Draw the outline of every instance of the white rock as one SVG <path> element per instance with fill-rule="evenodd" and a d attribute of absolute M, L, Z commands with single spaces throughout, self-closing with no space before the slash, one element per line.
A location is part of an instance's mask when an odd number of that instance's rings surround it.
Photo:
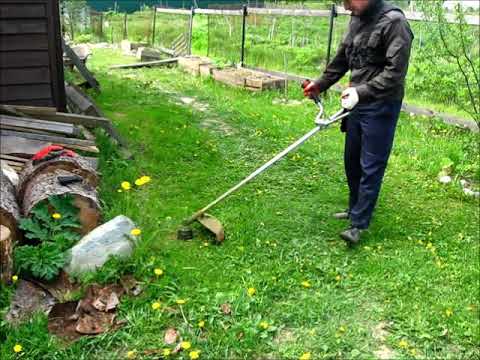
<path fill-rule="evenodd" d="M 465 195 L 469 196 L 480 197 L 480 192 L 471 190 L 472 189 L 464 188 L 463 191 Z"/>
<path fill-rule="evenodd" d="M 439 177 L 439 181 L 444 184 L 447 184 L 451 182 L 452 180 L 452 178 L 450 176 L 446 175 Z"/>
<path fill-rule="evenodd" d="M 130 234 L 131 230 L 135 228 L 135 224 L 126 216 L 121 215 L 98 227 L 85 236 L 70 250 L 71 254 L 71 258 L 64 270 L 69 274 L 80 274 L 89 271 L 93 271 L 102 266 L 112 256 L 117 256 L 123 258 L 128 258 L 132 253 L 135 246 L 135 239 Z"/>

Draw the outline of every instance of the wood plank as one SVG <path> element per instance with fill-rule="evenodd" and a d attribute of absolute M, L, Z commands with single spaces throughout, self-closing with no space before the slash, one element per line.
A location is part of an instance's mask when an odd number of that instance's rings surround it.
<path fill-rule="evenodd" d="M 9 34 L 47 34 L 47 18 L 44 19 L 22 19 L 22 21 L 6 19 L 0 20 L 0 35 Z"/>
<path fill-rule="evenodd" d="M 156 8 L 157 13 L 173 14 L 190 15 L 191 15 L 191 10 L 178 9 L 162 8 Z"/>
<path fill-rule="evenodd" d="M 78 125 L 78 127 L 80 130 L 82 134 L 85 138 L 87 140 L 96 141 L 96 136 L 82 125 Z"/>
<path fill-rule="evenodd" d="M 178 58 L 172 58 L 168 59 L 155 61 L 144 62 L 131 64 L 115 65 L 108 68 L 110 69 L 128 69 L 146 67 L 153 67 L 158 66 L 169 65 L 174 64 L 178 62 Z"/>
<path fill-rule="evenodd" d="M 67 55 L 72 61 L 81 74 L 91 87 L 98 91 L 100 91 L 100 86 L 98 82 L 93 75 L 87 68 L 84 64 L 68 44 L 67 45 L 63 39 L 62 40 L 62 45 L 64 50 Z"/>
<path fill-rule="evenodd" d="M 243 10 L 233 10 L 213 9 L 196 9 L 194 10 L 195 14 L 210 15 L 220 15 L 239 16 L 243 16 Z"/>
<path fill-rule="evenodd" d="M 23 137 L 28 139 L 46 141 L 54 143 L 63 144 L 75 145 L 86 146 L 95 146 L 95 143 L 93 141 L 77 139 L 63 137 L 59 136 L 36 134 L 25 132 L 21 132 L 9 130 L 0 130 L 0 135 Z"/>
<path fill-rule="evenodd" d="M 27 84 L 23 85 L 0 85 L 0 101 L 4 103 L 14 100 L 18 101 L 21 100 L 29 100 L 49 98 L 51 95 L 51 88 L 50 84 Z"/>
<path fill-rule="evenodd" d="M 30 160 L 25 158 L 14 156 L 13 156 L 5 154 L 0 154 L 0 158 L 6 160 L 10 160 L 18 162 L 25 163 L 29 161 Z"/>
<path fill-rule="evenodd" d="M 48 50 L 48 34 L 12 34 L 10 35 L 2 35 L 2 39 L 0 42 L 0 51 L 7 51 L 30 50 Z"/>
<path fill-rule="evenodd" d="M 45 4 L 14 4 L 9 3 L 5 4 L 0 4 L 0 19 L 19 18 L 25 19 L 26 18 L 33 18 L 46 17 L 46 9 Z"/>
<path fill-rule="evenodd" d="M 3 85 L 35 84 L 50 84 L 50 72 L 49 67 L 45 67 L 16 69 L 4 69 L 0 74 L 0 83 Z"/>
<path fill-rule="evenodd" d="M 13 126 L 8 125 L 0 124 L 0 129 L 10 130 L 24 132 L 29 132 L 37 134 L 51 135 L 53 133 L 46 131 L 34 129 L 31 129 L 23 127 Z"/>
<path fill-rule="evenodd" d="M 43 120 L 28 118 L 22 118 L 11 116 L 4 115 L 0 115 L 0 124 L 28 128 L 53 132 L 61 134 L 77 136 L 81 134 L 77 128 L 71 124 L 67 124 L 58 122 Z"/>
<path fill-rule="evenodd" d="M 24 105 L 28 104 L 29 105 L 43 107 L 50 107 L 55 105 L 50 97 L 46 99 L 40 99 L 20 100 L 9 100 L 8 103 L 9 104 L 13 106 Z M 0 100 L 1 98 L 1 87 L 0 89 Z"/>
<path fill-rule="evenodd" d="M 42 67 L 49 66 L 49 55 L 48 51 L 32 51 L 1 52 L 0 55 L 1 60 L 0 65 L 0 69 L 2 69 L 2 73 L 5 69 L 12 68 L 35 67 Z"/>
<path fill-rule="evenodd" d="M 54 107 L 42 107 L 32 106 L 18 105 L 14 105 L 13 108 L 18 111 L 27 114 L 34 115 L 51 114 L 55 114 L 58 110 Z M 9 105 L 1 105 L 0 103 L 0 108 L 5 107 L 9 108 Z"/>

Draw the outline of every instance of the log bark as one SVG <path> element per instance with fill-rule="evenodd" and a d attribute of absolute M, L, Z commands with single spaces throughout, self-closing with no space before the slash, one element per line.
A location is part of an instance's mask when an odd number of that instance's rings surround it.
<path fill-rule="evenodd" d="M 80 232 L 83 236 L 98 226 L 100 221 L 100 206 L 95 188 L 86 181 L 77 183 L 73 183 L 63 187 L 57 180 L 57 176 L 70 176 L 74 173 L 61 169 L 55 169 L 55 170 L 40 174 L 31 179 L 25 187 L 22 204 L 22 211 L 24 216 L 29 216 L 32 210 L 36 205 L 52 196 L 56 196 L 70 194 L 74 200 L 74 204 L 79 210 L 79 219 L 81 226 Z"/>
<path fill-rule="evenodd" d="M 9 228 L 5 226 L 0 224 L 0 283 L 9 284 L 11 281 L 13 273 L 13 246 L 14 242 L 13 235 Z"/>
<path fill-rule="evenodd" d="M 41 174 L 45 174 L 53 172 L 60 169 L 67 171 L 80 176 L 92 187 L 95 188 L 98 184 L 99 179 L 95 170 L 90 164 L 90 162 L 80 156 L 72 157 L 63 156 L 34 165 L 32 161 L 28 161 L 20 175 L 20 182 L 17 191 L 18 195 L 18 199 L 22 200 L 24 197 L 25 190 L 29 183 Z"/>
<path fill-rule="evenodd" d="M 12 257 L 13 245 L 20 237 L 20 233 L 18 229 L 18 222 L 20 218 L 20 214 L 16 196 L 15 188 L 6 175 L 0 172 L 0 282 L 5 283 L 9 283 L 12 275 L 13 261 Z"/>

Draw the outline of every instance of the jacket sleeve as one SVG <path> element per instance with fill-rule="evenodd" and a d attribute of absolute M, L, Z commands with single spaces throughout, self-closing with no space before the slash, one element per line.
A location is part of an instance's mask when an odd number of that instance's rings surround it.
<path fill-rule="evenodd" d="M 339 47 L 335 56 L 329 64 L 321 77 L 314 81 L 319 87 L 321 92 L 325 91 L 343 77 L 343 76 L 349 69 L 348 61 L 346 55 L 346 47 L 345 42 L 342 42 Z"/>
<path fill-rule="evenodd" d="M 407 73 L 411 47 L 413 36 L 408 23 L 403 15 L 397 15 L 389 25 L 385 28 L 384 41 L 386 50 L 385 65 L 382 71 L 376 76 L 366 83 L 356 87 L 360 101 L 371 99 L 381 99 L 389 94 L 389 90 L 397 86 L 405 81 L 405 77 Z"/>

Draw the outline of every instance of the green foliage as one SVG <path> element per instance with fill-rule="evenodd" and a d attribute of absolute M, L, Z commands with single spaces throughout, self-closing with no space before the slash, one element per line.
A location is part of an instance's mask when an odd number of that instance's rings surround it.
<path fill-rule="evenodd" d="M 33 241 L 35 245 L 24 245 L 15 248 L 15 261 L 16 267 L 19 272 L 26 272 L 38 278 L 46 280 L 52 280 L 57 276 L 60 270 L 65 264 L 67 257 L 65 251 L 75 244 L 81 236 L 74 230 L 80 227 L 78 220 L 78 209 L 74 206 L 72 197 L 68 195 L 62 196 L 52 196 L 46 201 L 39 203 L 31 212 L 31 217 L 21 219 L 19 226 L 25 233 L 26 238 Z M 58 219 L 53 218 L 52 213 L 57 213 L 62 217 Z"/>

